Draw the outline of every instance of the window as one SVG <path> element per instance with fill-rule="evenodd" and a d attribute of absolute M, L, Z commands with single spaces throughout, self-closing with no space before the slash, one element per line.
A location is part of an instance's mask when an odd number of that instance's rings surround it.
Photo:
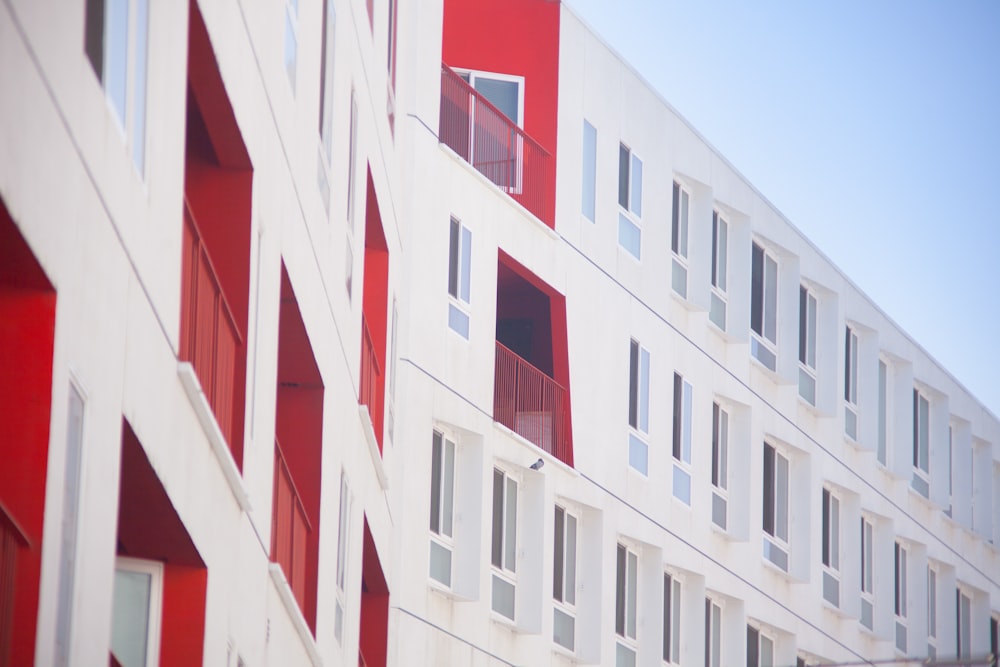
<path fill-rule="evenodd" d="M 294 94 L 296 86 L 297 52 L 298 14 L 298 0 L 286 0 L 285 6 L 284 55 L 284 65 L 293 94 Z"/>
<path fill-rule="evenodd" d="M 773 446 L 764 442 L 763 517 L 763 527 L 765 534 L 763 544 L 765 558 L 783 570 L 788 570 L 788 503 L 789 481 L 789 460 Z"/>
<path fill-rule="evenodd" d="M 673 439 L 672 454 L 674 459 L 673 474 L 673 495 L 687 505 L 691 504 L 691 429 L 693 390 L 691 384 L 684 380 L 681 375 L 674 373 L 673 423 Z"/>
<path fill-rule="evenodd" d="M 521 91 L 524 84 L 524 78 L 519 76 L 473 71 L 458 71 L 461 78 L 478 92 L 510 121 L 521 127 L 523 120 L 523 101 Z"/>
<path fill-rule="evenodd" d="M 492 584 L 492 610 L 513 621 L 515 617 L 515 585 L 518 485 L 516 480 L 499 468 L 494 468 L 493 480 L 492 536 L 491 563 L 493 567 Z"/>
<path fill-rule="evenodd" d="M 858 441 L 858 336 L 849 324 L 845 329 L 845 370 L 844 389 L 845 411 L 845 434 L 853 440 Z"/>
<path fill-rule="evenodd" d="M 663 661 L 672 664 L 680 664 L 681 618 L 681 582 L 677 577 L 665 572 L 663 578 Z"/>
<path fill-rule="evenodd" d="M 719 603 L 707 596 L 705 602 L 705 625 L 706 629 L 705 644 L 705 667 L 722 667 L 722 609 Z"/>
<path fill-rule="evenodd" d="M 163 565 L 155 561 L 118 557 L 116 563 L 113 588 L 111 654 L 118 664 L 141 667 L 151 667 L 158 664 L 160 651 L 160 628 L 162 605 Z"/>
<path fill-rule="evenodd" d="M 729 413 L 718 402 L 714 402 L 713 406 L 711 483 L 713 487 L 712 516 L 713 522 L 723 530 L 727 529 L 728 521 L 728 473 Z"/>
<path fill-rule="evenodd" d="M 817 300 L 813 291 L 804 285 L 800 285 L 799 297 L 799 395 L 812 405 L 816 405 L 816 359 L 817 337 Z"/>
<path fill-rule="evenodd" d="M 85 38 L 85 51 L 105 91 L 116 117 L 131 147 L 132 159 L 140 175 L 144 175 L 148 36 L 148 0 L 87 0 Z"/>
<path fill-rule="evenodd" d="M 709 318 L 720 330 L 725 331 L 727 319 L 727 284 L 728 262 L 728 223 L 716 209 L 713 213 L 712 233 L 711 298 Z"/>
<path fill-rule="evenodd" d="M 84 398 L 76 384 L 71 381 L 68 385 L 69 391 L 66 436 L 66 459 L 64 471 L 64 491 L 61 526 L 61 548 L 60 552 L 56 630 L 56 664 L 68 664 L 73 613 L 73 603 L 76 569 L 76 554 L 79 524 L 79 505 L 83 444 Z M 7 562 L 3 554 L 12 548 L 2 538 L 3 526 L 0 522 L 0 564 L 6 568 Z M 2 618 L 0 618 L 0 647 L 4 635 Z M 5 659 L 5 653 L 0 648 L 0 664 Z M 1 605 L 5 596 L 0 596 Z"/>
<path fill-rule="evenodd" d="M 629 406 L 629 465 L 643 474 L 648 474 L 648 447 L 646 439 L 649 429 L 649 388 L 650 354 L 633 338 L 630 343 Z"/>
<path fill-rule="evenodd" d="M 972 608 L 972 603 L 971 596 L 966 593 L 962 588 L 956 588 L 956 619 L 957 623 L 956 630 L 956 653 L 959 658 L 972 658 L 972 626 L 971 622 Z"/>
<path fill-rule="evenodd" d="M 840 596 L 840 500 L 829 488 L 823 488 L 822 493 L 822 563 L 824 567 L 823 574 L 823 596 L 826 601 L 839 608 Z"/>
<path fill-rule="evenodd" d="M 350 118 L 349 124 L 350 130 L 348 152 L 347 197 L 346 195 L 348 229 L 353 233 L 354 225 L 355 193 L 356 185 L 356 175 L 358 127 L 358 107 L 355 92 L 352 88 L 351 95 Z"/>
<path fill-rule="evenodd" d="M 618 640 L 616 644 L 616 667 L 634 667 L 636 663 L 636 625 L 637 603 L 637 575 L 638 557 L 636 553 L 621 543 L 617 544 L 616 577 L 616 598 L 615 629 Z"/>
<path fill-rule="evenodd" d="M 571 651 L 575 651 L 575 621 L 577 554 L 577 517 L 562 507 L 556 504 L 554 522 L 554 558 L 553 581 L 554 614 L 553 623 L 553 642 Z"/>
<path fill-rule="evenodd" d="M 928 658 L 934 660 L 937 656 L 937 571 L 932 566 L 928 565 L 927 570 L 927 625 L 928 647 Z"/>
<path fill-rule="evenodd" d="M 456 219 L 451 217 L 450 226 L 449 265 L 448 287 L 449 297 L 449 313 L 448 322 L 451 329 L 465 338 L 469 338 L 470 319 L 467 311 L 470 301 L 471 261 L 471 231 Z"/>
<path fill-rule="evenodd" d="M 889 399 L 888 390 L 889 376 L 887 363 L 880 359 L 878 363 L 878 389 L 877 460 L 884 466 L 888 466 L 888 456 L 887 449 L 889 440 L 888 433 L 889 423 L 888 419 L 889 415 L 888 406 Z"/>
<path fill-rule="evenodd" d="M 619 214 L 619 244 L 638 260 L 641 256 L 641 229 L 638 222 L 641 218 L 642 194 L 642 161 L 624 144 L 620 144 L 618 201 L 620 209 Z"/>
<path fill-rule="evenodd" d="M 928 399 L 920 390 L 915 388 L 913 392 L 913 470 L 912 487 L 924 497 L 929 497 L 929 469 L 930 405 Z"/>
<path fill-rule="evenodd" d="M 588 121 L 584 119 L 583 134 L 582 179 L 582 212 L 585 217 L 592 222 L 596 222 L 596 143 L 597 139 L 596 130 Z"/>
<path fill-rule="evenodd" d="M 320 73 L 319 116 L 320 151 L 317 176 L 319 189 L 327 215 L 329 215 L 330 198 L 328 173 L 332 152 L 332 116 L 334 40 L 336 20 L 336 12 L 333 0 L 323 0 L 323 10 Z"/>
<path fill-rule="evenodd" d="M 337 641 L 341 643 L 343 636 L 343 624 L 345 609 L 345 594 L 348 551 L 348 535 L 350 523 L 350 513 L 351 497 L 346 478 L 342 471 L 340 485 L 338 529 L 336 573 L 336 590 L 334 632 Z"/>
<path fill-rule="evenodd" d="M 954 439 L 954 428 L 952 424 L 948 424 L 948 429 L 947 473 L 946 477 L 948 486 L 948 504 L 944 514 L 952 518 L 953 512 L 953 483 L 952 479 L 953 475 Z M 974 479 L 975 475 L 974 466 L 970 479 Z"/>
<path fill-rule="evenodd" d="M 874 558 L 873 540 L 874 536 L 873 524 L 863 516 L 861 520 L 860 552 L 861 624 L 869 630 L 873 630 L 874 580 L 873 574 Z"/>
<path fill-rule="evenodd" d="M 751 338 L 751 354 L 769 370 L 776 371 L 777 319 L 777 297 L 778 265 L 776 259 L 758 243 L 753 242 L 752 249 L 751 312 L 751 329 L 754 334 Z"/>
<path fill-rule="evenodd" d="M 396 67 L 397 15 L 397 0 L 389 0 L 388 4 L 387 37 L 387 69 L 389 77 L 390 92 L 395 88 Z"/>
<path fill-rule="evenodd" d="M 672 265 L 672 290 L 683 297 L 687 298 L 688 256 L 688 225 L 690 201 L 690 192 L 678 182 L 674 180 L 673 189 L 671 248 L 673 254 Z"/>
<path fill-rule="evenodd" d="M 747 625 L 747 667 L 774 667 L 774 643 L 773 639 L 769 637 L 753 626 Z"/>
<path fill-rule="evenodd" d="M 907 620 L 908 610 L 907 587 L 907 550 L 901 543 L 897 541 L 894 548 L 894 583 L 895 645 L 897 650 L 905 653 L 907 649 Z"/>
<path fill-rule="evenodd" d="M 434 431 L 432 441 L 430 523 L 431 538 L 430 545 L 430 575 L 433 579 L 446 586 L 451 586 L 453 542 L 454 486 L 456 444 L 438 431 Z"/>

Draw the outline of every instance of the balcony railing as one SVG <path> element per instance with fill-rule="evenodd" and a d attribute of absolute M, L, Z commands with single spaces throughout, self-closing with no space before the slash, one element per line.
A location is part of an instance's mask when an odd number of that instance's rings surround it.
<path fill-rule="evenodd" d="M 181 357 L 191 362 L 228 444 L 233 447 L 234 393 L 238 353 L 242 340 L 192 211 L 185 201 L 184 232 L 183 247 L 185 251 L 182 302 L 186 305 L 182 311 Z"/>
<path fill-rule="evenodd" d="M 563 461 L 567 461 L 569 457 L 566 418 L 566 392 L 562 386 L 498 341 L 496 347 L 494 404 L 494 419 L 542 449 Z"/>
<path fill-rule="evenodd" d="M 550 154 L 448 66 L 442 63 L 440 123 L 439 139 L 539 219 L 546 222 L 547 194 L 545 182 Z"/>
<path fill-rule="evenodd" d="M 363 315 L 362 320 L 362 341 L 360 387 L 359 404 L 367 406 L 378 441 L 381 449 L 381 427 L 383 422 L 384 394 L 382 390 L 383 385 L 379 382 L 382 372 L 371 336 L 367 321 Z"/>
<path fill-rule="evenodd" d="M 27 545 L 26 539 L 0 503 L 0 665 L 7 665 L 13 639 L 14 601 L 17 579 L 17 555 L 20 548 Z"/>
<path fill-rule="evenodd" d="M 281 566 L 303 613 L 306 607 L 307 543 L 312 529 L 299 494 L 287 465 L 284 454 L 277 439 L 275 439 L 275 459 L 271 554 L 273 560 Z"/>

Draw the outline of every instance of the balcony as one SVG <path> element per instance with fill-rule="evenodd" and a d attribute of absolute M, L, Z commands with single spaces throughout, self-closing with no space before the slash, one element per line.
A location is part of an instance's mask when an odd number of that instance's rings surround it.
<path fill-rule="evenodd" d="M 273 561 L 279 564 L 284 572 L 294 595 L 303 614 L 307 608 L 306 598 L 307 590 L 307 553 L 309 538 L 312 528 L 307 516 L 303 502 L 289 470 L 284 453 L 277 439 L 275 439 L 275 465 L 273 497 L 272 536 L 271 552 Z"/>
<path fill-rule="evenodd" d="M 380 436 L 383 420 L 384 398 L 384 385 L 381 381 L 382 373 L 366 317 L 362 317 L 362 344 L 359 404 L 366 406 L 378 439 L 379 446 L 381 450 L 381 441 Z"/>
<path fill-rule="evenodd" d="M 494 404 L 494 420 L 500 423 L 555 457 L 563 461 L 569 461 L 568 440 L 566 436 L 566 393 L 564 388 L 544 373 L 501 343 L 496 341 Z"/>
<path fill-rule="evenodd" d="M 191 362 L 227 443 L 233 448 L 234 406 L 237 365 L 239 361 L 239 349 L 243 344 L 234 318 L 221 287 L 219 279 L 208 253 L 191 207 L 185 202 L 183 249 L 184 253 L 182 287 L 181 357 Z"/>
<path fill-rule="evenodd" d="M 549 153 L 449 67 L 442 63 L 439 139 L 512 198 L 546 224 L 548 197 L 545 181 L 550 159 Z"/>

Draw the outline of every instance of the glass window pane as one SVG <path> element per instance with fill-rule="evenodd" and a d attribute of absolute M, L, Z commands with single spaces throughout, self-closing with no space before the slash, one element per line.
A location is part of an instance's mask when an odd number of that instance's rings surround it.
<path fill-rule="evenodd" d="M 132 137 L 132 145 L 133 161 L 140 174 L 144 174 L 145 140 L 146 108 L 147 57 L 148 45 L 148 0 L 136 0 L 135 55 L 133 104 L 134 104 Z"/>
<path fill-rule="evenodd" d="M 433 540 L 430 540 L 430 577 L 447 586 L 451 586 L 451 570 L 452 552 Z"/>
<path fill-rule="evenodd" d="M 514 620 L 515 616 L 515 586 L 509 582 L 494 574 L 492 580 L 492 609 L 509 619 Z"/>
<path fill-rule="evenodd" d="M 720 408 L 717 403 L 713 403 L 712 447 L 711 474 L 711 483 L 715 486 L 719 486 L 721 454 L 720 449 L 721 445 L 720 440 L 721 435 L 720 430 Z"/>
<path fill-rule="evenodd" d="M 629 198 L 629 179 L 630 157 L 630 150 L 620 143 L 619 160 L 619 173 L 618 196 L 618 202 L 621 208 L 628 210 Z"/>
<path fill-rule="evenodd" d="M 728 489 L 728 413 L 721 410 L 720 419 L 720 466 L 719 487 L 723 489 Z"/>
<path fill-rule="evenodd" d="M 637 259 L 641 259 L 641 230 L 624 213 L 620 213 L 619 220 L 619 244 L 633 256 Z"/>
<path fill-rule="evenodd" d="M 763 305 L 764 283 L 764 256 L 763 249 L 755 243 L 752 246 L 751 304 L 751 329 L 759 335 L 763 335 Z"/>
<path fill-rule="evenodd" d="M 469 315 L 465 313 L 453 304 L 449 304 L 449 327 L 468 340 L 470 333 L 470 322 Z"/>
<path fill-rule="evenodd" d="M 638 398 L 639 376 L 639 344 L 634 340 L 630 340 L 629 379 L 629 425 L 634 428 L 638 428 Z"/>
<path fill-rule="evenodd" d="M 680 186 L 675 180 L 673 186 L 672 213 L 671 238 L 671 250 L 676 253 L 679 252 L 680 242 Z"/>
<path fill-rule="evenodd" d="M 887 465 L 887 365 L 883 362 L 879 360 L 878 369 L 878 425 L 877 458 L 883 465 Z"/>
<path fill-rule="evenodd" d="M 629 434 L 629 465 L 644 475 L 648 473 L 648 446 L 643 441 L 633 434 Z"/>
<path fill-rule="evenodd" d="M 716 286 L 724 292 L 727 288 L 727 273 L 728 251 L 728 226 L 724 219 L 719 218 L 719 229 L 718 233 L 719 239 L 718 246 L 717 277 Z"/>
<path fill-rule="evenodd" d="M 692 385 L 684 381 L 683 386 L 683 399 L 682 438 L 682 460 L 686 463 L 691 463 L 691 453 L 692 449 L 691 438 L 691 429 L 693 393 Z"/>
<path fill-rule="evenodd" d="M 442 519 L 442 533 L 450 537 L 453 535 L 454 474 L 455 466 L 455 443 L 450 441 L 446 440 L 444 453 L 445 457 L 444 464 L 443 488 Z"/>
<path fill-rule="evenodd" d="M 471 263 L 471 232 L 467 227 L 462 227 L 461 250 L 461 282 L 460 299 L 466 303 L 470 303 Z"/>
<path fill-rule="evenodd" d="M 442 438 L 440 433 L 434 432 L 432 441 L 431 497 L 430 524 L 430 530 L 435 533 L 440 533 L 441 493 L 442 455 Z"/>
<path fill-rule="evenodd" d="M 809 367 L 815 369 L 816 367 L 816 347 L 817 325 L 817 301 L 814 296 L 810 294 L 807 302 L 808 308 L 807 351 L 807 357 L 806 362 Z"/>
<path fill-rule="evenodd" d="M 624 637 L 625 625 L 625 609 L 626 569 L 627 565 L 626 556 L 627 550 L 622 544 L 618 544 L 617 549 L 616 572 L 616 604 L 615 608 L 616 612 L 616 633 Z"/>
<path fill-rule="evenodd" d="M 765 442 L 763 456 L 764 460 L 763 473 L 763 519 L 762 526 L 764 531 L 771 535 L 775 535 L 775 516 L 774 512 L 775 508 L 775 452 L 772 446 Z"/>
<path fill-rule="evenodd" d="M 553 621 L 553 641 L 557 644 L 573 652 L 575 645 L 575 621 L 574 617 L 567 614 L 555 607 Z"/>
<path fill-rule="evenodd" d="M 830 509 L 831 513 L 830 524 L 831 535 L 830 536 L 830 566 L 835 570 L 839 570 L 839 499 L 835 497 L 831 497 L 831 505 Z"/>
<path fill-rule="evenodd" d="M 773 662 L 774 658 L 773 653 L 773 642 L 767 637 L 761 635 L 760 642 L 760 667 L 773 667 Z"/>
<path fill-rule="evenodd" d="M 929 403 L 922 395 L 919 400 L 920 402 L 919 427 L 920 442 L 919 453 L 919 468 L 925 472 L 929 470 L 928 462 L 929 460 Z"/>
<path fill-rule="evenodd" d="M 671 651 L 674 662 L 680 662 L 680 642 L 681 636 L 680 632 L 681 614 L 681 582 L 674 579 L 672 589 L 672 601 L 673 613 L 672 618 Z"/>
<path fill-rule="evenodd" d="M 506 483 L 506 497 L 504 543 L 504 567 L 508 570 L 512 572 L 516 571 L 516 536 L 517 514 L 517 484 L 512 478 L 507 478 Z"/>
<path fill-rule="evenodd" d="M 452 218 L 450 222 L 449 253 L 449 266 L 448 289 L 450 295 L 457 298 L 458 296 L 460 235 L 461 227 L 458 221 Z"/>
<path fill-rule="evenodd" d="M 507 81 L 494 79 L 481 75 L 476 75 L 474 88 L 479 92 L 494 106 L 509 119 L 516 124 L 520 125 L 519 110 L 519 83 L 515 81 Z"/>
<path fill-rule="evenodd" d="M 679 242 L 679 254 L 686 258 L 688 255 L 688 228 L 689 206 L 689 192 L 682 190 L 681 195 Z"/>
<path fill-rule="evenodd" d="M 503 547 L 503 513 L 504 475 L 502 471 L 494 468 L 493 477 L 492 531 L 491 563 L 494 567 L 502 567 Z"/>
<path fill-rule="evenodd" d="M 673 465 L 673 495 L 689 506 L 691 502 L 691 481 L 690 474 L 685 471 L 677 465 Z"/>
<path fill-rule="evenodd" d="M 641 431 L 648 432 L 649 426 L 649 393 L 650 353 L 645 349 L 640 349 L 640 373 L 639 402 L 639 427 Z"/>
<path fill-rule="evenodd" d="M 565 574 L 564 601 L 569 604 L 575 604 L 575 591 L 577 548 L 577 519 L 573 516 L 567 513 L 566 518 Z"/>
<path fill-rule="evenodd" d="M 637 216 L 641 217 L 642 213 L 642 162 L 633 154 L 631 159 L 632 161 L 631 186 L 631 209 Z"/>
<path fill-rule="evenodd" d="M 553 596 L 555 600 L 562 601 L 563 597 L 565 554 L 565 511 L 560 507 L 556 505 L 554 515 L 554 557 L 553 580 Z"/>
<path fill-rule="evenodd" d="M 284 62 L 287 75 L 291 84 L 292 90 L 294 93 L 296 82 L 296 73 L 297 41 L 295 24 L 296 18 L 294 15 L 296 11 L 294 7 L 290 5 L 286 8 L 285 17 L 284 54 Z"/>
<path fill-rule="evenodd" d="M 113 607 L 111 653 L 123 667 L 142 667 L 146 664 L 150 614 L 150 607 L 152 576 L 147 573 L 117 569 L 115 573 L 113 592 Z"/>
<path fill-rule="evenodd" d="M 776 342 L 777 300 L 777 263 L 769 257 L 765 257 L 765 288 L 764 311 L 764 337 L 774 345 Z"/>
<path fill-rule="evenodd" d="M 776 536 L 786 541 L 788 540 L 788 476 L 789 472 L 788 467 L 788 460 L 780 454 L 776 454 L 776 495 L 775 502 L 776 526 Z"/>
<path fill-rule="evenodd" d="M 128 61 L 127 57 L 128 45 L 128 0 L 107 0 L 106 11 L 104 78 L 106 90 L 120 124 L 124 128 L 126 124 L 127 76 Z"/>
<path fill-rule="evenodd" d="M 583 142 L 582 204 L 582 211 L 584 216 L 593 222 L 596 218 L 596 129 L 584 119 Z"/>
<path fill-rule="evenodd" d="M 629 638 L 636 638 L 637 585 L 637 556 L 629 551 L 627 558 L 628 562 L 627 573 L 627 598 L 626 633 Z"/>

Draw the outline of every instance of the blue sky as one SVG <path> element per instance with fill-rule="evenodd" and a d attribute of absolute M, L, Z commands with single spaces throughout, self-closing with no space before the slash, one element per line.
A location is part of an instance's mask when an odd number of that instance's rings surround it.
<path fill-rule="evenodd" d="M 1000 416 L 1000 85 L 1000 2 L 993 0 L 904 0 L 800 2 L 789 0 L 565 0 L 570 7 L 628 61 L 796 226 L 898 324 L 997 416 Z"/>

